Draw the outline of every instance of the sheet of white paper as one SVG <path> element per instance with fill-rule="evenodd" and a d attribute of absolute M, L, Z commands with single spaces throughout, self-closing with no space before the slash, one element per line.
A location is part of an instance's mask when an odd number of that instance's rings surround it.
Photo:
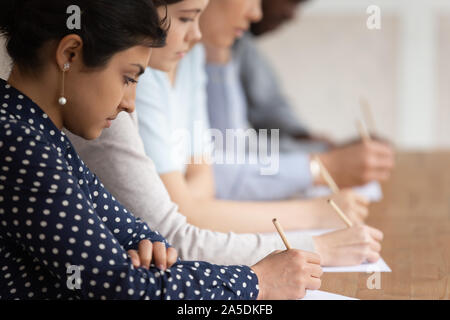
<path fill-rule="evenodd" d="M 304 298 L 298 300 L 359 300 L 354 298 L 331 293 L 323 291 L 317 290 L 311 291 L 313 290 L 307 290 L 307 292 Z"/>
<path fill-rule="evenodd" d="M 374 181 L 362 186 L 353 188 L 353 190 L 357 193 L 369 199 L 369 201 L 374 202 L 379 202 L 382 200 L 383 196 L 381 186 L 378 182 Z"/>
<path fill-rule="evenodd" d="M 381 258 L 375 263 L 364 263 L 360 265 L 354 266 L 332 267 L 324 267 L 322 268 L 324 272 L 363 272 L 367 273 L 380 272 L 392 272 L 392 271 L 385 261 Z M 324 229 L 322 230 L 314 230 L 296 231 L 292 231 L 286 232 L 286 237 L 289 239 L 290 234 L 308 234 L 312 236 L 316 236 L 334 231 L 334 229 Z"/>
<path fill-rule="evenodd" d="M 383 196 L 381 187 L 378 182 L 375 181 L 362 186 L 352 188 L 355 192 L 367 198 L 371 202 L 378 202 L 382 200 Z M 332 194 L 331 189 L 325 186 L 318 186 L 309 189 L 300 195 L 309 198 L 320 197 L 324 197 Z"/>
<path fill-rule="evenodd" d="M 324 267 L 321 269 L 325 272 L 363 272 L 367 273 L 382 272 L 392 272 L 392 271 L 385 261 L 381 258 L 375 263 L 364 263 L 360 265 L 355 266 L 335 267 Z"/>

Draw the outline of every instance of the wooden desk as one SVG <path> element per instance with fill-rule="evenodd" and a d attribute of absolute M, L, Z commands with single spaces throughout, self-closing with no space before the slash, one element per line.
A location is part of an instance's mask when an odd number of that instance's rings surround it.
<path fill-rule="evenodd" d="M 402 153 L 397 156 L 396 168 L 390 181 L 383 186 L 384 200 L 380 203 L 372 205 L 368 224 L 380 229 L 384 232 L 385 237 L 381 254 L 393 271 L 392 273 L 381 273 L 381 289 L 368 289 L 367 281 L 371 274 L 365 273 L 324 273 L 321 290 L 327 291 L 361 299 L 450 299 L 450 281 L 449 277 L 450 267 L 450 152 L 438 153 Z"/>

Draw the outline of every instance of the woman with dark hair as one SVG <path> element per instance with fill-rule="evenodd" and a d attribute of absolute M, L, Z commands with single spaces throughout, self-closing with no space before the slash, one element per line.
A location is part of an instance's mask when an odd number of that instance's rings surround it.
<path fill-rule="evenodd" d="M 151 47 L 164 45 L 165 32 L 151 0 L 118 1 L 96 0 L 3 0 L 0 4 L 0 34 L 6 35 L 8 52 L 13 60 L 13 69 L 8 81 L 0 81 L 0 299 L 86 299 L 230 299 L 297 298 L 305 294 L 305 288 L 317 289 L 320 285 L 320 262 L 317 256 L 296 250 L 273 254 L 250 268 L 246 266 L 218 266 L 203 262 L 180 262 L 174 249 L 169 246 L 164 238 L 130 213 L 110 194 L 79 158 L 71 143 L 61 129 L 66 129 L 86 139 L 96 139 L 121 111 L 132 112 L 134 108 L 135 82 L 149 62 Z M 67 27 L 68 7 L 74 5 L 80 9 L 81 28 L 72 30 Z M 69 270 L 75 270 L 75 278 L 66 278 Z M 274 266 L 284 271 L 280 275 Z"/>

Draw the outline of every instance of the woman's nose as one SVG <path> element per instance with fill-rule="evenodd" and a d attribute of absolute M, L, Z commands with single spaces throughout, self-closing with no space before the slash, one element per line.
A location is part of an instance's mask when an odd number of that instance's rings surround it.
<path fill-rule="evenodd" d="M 132 93 L 129 93 L 124 96 L 119 106 L 119 109 L 128 113 L 130 113 L 134 112 L 135 108 L 135 101 L 136 89 L 134 88 L 135 89 L 131 89 Z"/>
<path fill-rule="evenodd" d="M 188 42 L 192 42 L 196 43 L 201 41 L 202 37 L 202 33 L 200 29 L 200 26 L 195 26 L 189 33 L 187 38 Z"/>
<path fill-rule="evenodd" d="M 251 22 L 254 23 L 259 22 L 263 17 L 262 4 L 261 0 L 253 0 L 252 3 L 252 5 L 250 9 L 248 17 Z"/>

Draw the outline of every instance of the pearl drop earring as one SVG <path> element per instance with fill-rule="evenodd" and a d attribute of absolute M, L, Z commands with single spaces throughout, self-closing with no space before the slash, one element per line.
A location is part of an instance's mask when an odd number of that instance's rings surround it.
<path fill-rule="evenodd" d="M 65 63 L 63 67 L 62 81 L 61 96 L 58 101 L 58 103 L 62 106 L 66 105 L 67 101 L 67 100 L 65 97 L 64 89 L 65 87 L 65 74 L 70 68 L 70 63 Z"/>

